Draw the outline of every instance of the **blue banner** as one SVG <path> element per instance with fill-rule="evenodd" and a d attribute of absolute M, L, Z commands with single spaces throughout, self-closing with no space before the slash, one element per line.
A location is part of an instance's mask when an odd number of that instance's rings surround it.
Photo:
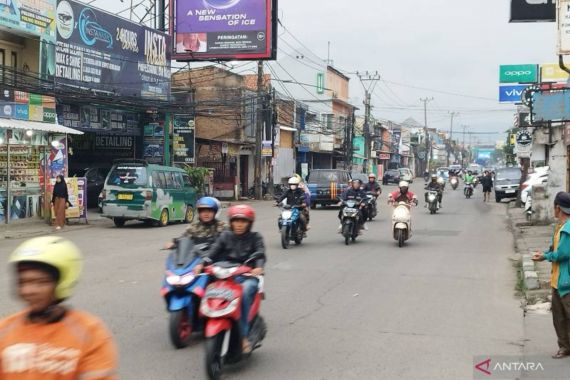
<path fill-rule="evenodd" d="M 526 85 L 510 85 L 506 86 L 499 86 L 499 101 L 503 103 L 518 103 L 522 102 L 522 95 L 524 91 L 528 86 Z"/>

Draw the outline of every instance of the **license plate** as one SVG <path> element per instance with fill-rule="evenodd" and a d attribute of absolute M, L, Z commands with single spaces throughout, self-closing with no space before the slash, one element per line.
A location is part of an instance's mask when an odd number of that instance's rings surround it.
<path fill-rule="evenodd" d="M 118 200 L 129 200 L 129 201 L 133 199 L 133 194 L 118 194 Z"/>
<path fill-rule="evenodd" d="M 517 191 L 515 190 L 506 190 L 505 193 L 510 194 L 514 193 Z"/>

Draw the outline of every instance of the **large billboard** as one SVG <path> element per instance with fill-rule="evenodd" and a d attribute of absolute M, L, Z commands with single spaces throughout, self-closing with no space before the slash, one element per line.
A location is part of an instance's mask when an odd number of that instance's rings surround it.
<path fill-rule="evenodd" d="M 562 89 L 560 90 L 543 91 L 541 90 L 531 92 L 531 118 L 532 124 L 540 124 L 548 122 L 566 122 L 570 121 L 570 89 Z"/>
<path fill-rule="evenodd" d="M 511 9 L 510 22 L 552 22 L 556 21 L 556 0 L 511 0 Z"/>
<path fill-rule="evenodd" d="M 173 38 L 173 59 L 184 61 L 205 60 L 248 60 L 275 59 L 277 38 L 276 34 L 277 16 L 277 0 L 171 0 L 171 34 Z"/>
<path fill-rule="evenodd" d="M 77 2 L 69 0 L 59 0 L 57 7 L 56 77 L 58 82 L 73 86 L 98 90 L 111 95 L 149 98 L 167 100 L 170 93 L 170 84 L 171 38 L 166 34 L 158 31 Z"/>
<path fill-rule="evenodd" d="M 37 36 L 40 36 L 49 42 L 55 43 L 55 25 L 53 22 L 55 18 L 55 0 L 0 0 L 0 24 L 14 30 Z"/>

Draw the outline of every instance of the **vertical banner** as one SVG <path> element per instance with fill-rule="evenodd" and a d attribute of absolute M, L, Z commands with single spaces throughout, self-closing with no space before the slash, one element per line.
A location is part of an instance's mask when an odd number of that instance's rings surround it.
<path fill-rule="evenodd" d="M 52 140 L 49 153 L 47 156 L 47 179 L 53 179 L 60 175 L 67 176 L 68 164 L 67 139 L 65 135 L 54 136 L 53 142 Z M 42 164 L 42 169 L 44 166 Z"/>
<path fill-rule="evenodd" d="M 144 125 L 143 150 L 143 157 L 147 162 L 157 164 L 162 164 L 164 155 L 164 129 L 160 122 L 150 122 Z"/>
<path fill-rule="evenodd" d="M 82 181 L 84 185 L 86 183 L 85 178 L 70 177 L 72 178 L 65 178 L 68 190 L 69 200 L 71 206 L 66 209 L 66 218 L 80 218 L 83 212 L 86 216 L 86 210 L 82 212 L 82 207 L 80 204 L 85 198 L 79 196 L 79 180 L 83 180 Z M 49 199 L 51 200 L 52 195 L 54 186 L 56 182 L 56 179 L 51 179 L 49 189 Z M 55 213 L 52 205 L 52 211 L 51 213 L 52 219 L 55 219 Z"/>
<path fill-rule="evenodd" d="M 193 164 L 195 161 L 195 124 L 194 117 L 190 115 L 174 115 L 173 128 L 173 146 L 174 150 L 173 155 L 173 163 L 180 163 Z"/>

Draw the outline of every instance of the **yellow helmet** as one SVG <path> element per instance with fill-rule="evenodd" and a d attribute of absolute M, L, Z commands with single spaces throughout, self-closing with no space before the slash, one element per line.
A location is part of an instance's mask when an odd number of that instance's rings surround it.
<path fill-rule="evenodd" d="M 9 263 L 16 266 L 21 263 L 37 263 L 47 265 L 56 269 L 59 275 L 55 291 L 57 300 L 62 300 L 70 297 L 77 282 L 80 276 L 82 268 L 82 256 L 80 251 L 75 244 L 68 240 L 57 236 L 47 236 L 30 239 L 21 244 L 10 256 Z"/>

